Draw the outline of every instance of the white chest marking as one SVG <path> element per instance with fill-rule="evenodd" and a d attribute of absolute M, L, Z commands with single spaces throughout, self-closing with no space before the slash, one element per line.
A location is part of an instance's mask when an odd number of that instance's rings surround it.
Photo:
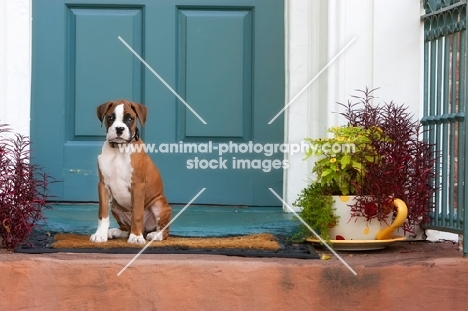
<path fill-rule="evenodd" d="M 131 210 L 131 194 L 130 190 L 132 181 L 132 174 L 133 170 L 130 158 L 131 152 L 121 152 L 119 148 L 112 148 L 106 141 L 103 146 L 101 154 L 98 157 L 98 162 L 99 168 L 103 177 L 104 183 L 110 191 L 112 198 L 116 200 L 120 205 Z"/>

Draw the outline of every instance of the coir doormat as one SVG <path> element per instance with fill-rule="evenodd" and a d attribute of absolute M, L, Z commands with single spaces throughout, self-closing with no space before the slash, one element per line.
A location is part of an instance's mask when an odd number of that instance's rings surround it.
<path fill-rule="evenodd" d="M 193 238 L 169 236 L 165 241 L 154 241 L 148 247 L 167 247 L 190 248 L 212 248 L 216 249 L 227 248 L 253 249 L 264 250 L 271 250 L 275 251 L 280 248 L 279 243 L 272 234 L 257 234 L 253 235 L 215 238 Z M 89 240 L 89 236 L 70 234 L 58 234 L 54 236 L 55 241 L 52 245 L 53 248 L 95 248 L 97 245 Z M 141 249 L 145 245 L 130 244 L 126 242 L 126 239 L 112 239 L 99 245 L 100 248 L 124 248 L 128 247 Z"/>
<path fill-rule="evenodd" d="M 318 255 L 310 244 L 293 243 L 285 237 L 268 234 L 254 234 L 242 236 L 214 237 L 192 237 L 170 236 L 165 241 L 155 241 L 143 252 L 147 254 L 207 254 L 248 257 L 267 257 L 313 259 L 319 259 Z M 103 243 L 93 243 L 89 241 L 89 235 L 63 234 L 52 234 L 35 232 L 25 244 L 15 247 L 15 252 L 32 254 L 65 252 L 72 253 L 96 253 L 119 254 L 137 254 L 144 245 L 135 245 L 127 243 L 125 239 L 116 239 Z"/>

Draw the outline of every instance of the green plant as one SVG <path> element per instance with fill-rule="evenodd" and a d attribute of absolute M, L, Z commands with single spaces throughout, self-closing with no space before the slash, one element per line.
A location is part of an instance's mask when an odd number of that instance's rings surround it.
<path fill-rule="evenodd" d="M 356 203 L 350 206 L 351 217 L 364 217 L 368 220 L 375 219 L 382 221 L 394 210 L 393 199 L 398 198 L 404 201 L 408 208 L 408 217 L 402 229 L 406 232 L 414 232 L 414 227 L 428 221 L 428 213 L 433 207 L 433 197 L 436 189 L 433 181 L 435 177 L 434 168 L 438 157 L 433 145 L 421 139 L 422 127 L 418 120 L 413 120 L 413 116 L 405 106 L 393 103 L 374 104 L 373 90 L 366 89 L 356 96 L 352 96 L 355 100 L 341 105 L 344 109 L 343 115 L 349 123 L 344 126 L 332 128 L 328 131 L 334 135 L 330 138 L 307 139 L 311 147 L 306 154 L 306 159 L 312 156 L 319 156 L 312 170 L 316 175 L 316 179 L 306 188 L 301 193 L 295 204 L 303 208 L 302 216 L 306 222 L 314 228 L 320 228 L 321 233 L 331 223 L 324 216 L 326 212 L 320 213 L 313 204 L 319 201 L 326 202 L 322 195 L 356 195 Z M 317 200 L 310 197 L 315 195 L 319 195 Z M 312 213 L 309 206 L 314 206 Z M 354 145 L 354 149 L 348 146 Z"/>
<path fill-rule="evenodd" d="M 327 190 L 318 183 L 313 182 L 302 190 L 297 199 L 293 204 L 293 206 L 300 207 L 302 208 L 301 214 L 301 218 L 319 234 L 325 240 L 329 240 L 328 229 L 336 225 L 338 218 L 334 212 L 333 205 L 334 201 Z M 301 223 L 299 226 L 299 231 L 295 234 L 294 239 L 302 240 L 313 235 L 307 227 Z"/>
<path fill-rule="evenodd" d="M 339 127 L 332 127 L 327 131 L 334 135 L 329 138 L 323 138 L 315 139 L 305 138 L 311 147 L 307 150 L 305 159 L 314 156 L 320 157 L 315 163 L 312 172 L 316 174 L 318 183 L 329 190 L 333 195 L 342 195 L 357 194 L 359 188 L 362 184 L 365 171 L 365 162 L 374 162 L 378 160 L 378 155 L 370 143 L 372 136 L 381 136 L 380 131 L 373 129 L 367 129 L 357 126 L 343 126 Z"/>

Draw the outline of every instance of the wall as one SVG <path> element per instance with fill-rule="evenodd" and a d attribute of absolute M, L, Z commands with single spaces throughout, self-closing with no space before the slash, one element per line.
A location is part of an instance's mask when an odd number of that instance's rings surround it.
<path fill-rule="evenodd" d="M 301 88 L 305 85 L 354 38 L 353 42 L 328 68 L 285 112 L 286 123 L 285 142 L 294 143 L 300 142 L 304 137 L 317 137 L 325 135 L 328 127 L 343 124 L 343 120 L 335 112 L 340 110 L 336 102 L 346 102 L 356 89 L 381 88 L 374 94 L 383 100 L 407 104 L 418 119 L 420 115 L 422 82 L 421 60 L 420 21 L 421 9 L 419 0 L 397 0 L 393 1 L 379 0 L 290 0 L 286 2 L 287 81 L 286 102 L 293 98 Z M 284 196 L 286 202 L 292 203 L 311 177 L 312 160 L 302 162 L 303 154 L 285 155 L 290 162 L 290 169 L 285 171 Z"/>
<path fill-rule="evenodd" d="M 31 0 L 2 0 L 0 3 L 0 123 L 7 123 L 15 131 L 24 135 L 29 135 L 30 102 L 31 78 Z"/>
<path fill-rule="evenodd" d="M 356 277 L 335 258 L 327 261 L 268 258 L 246 258 L 226 256 L 180 255 L 141 255 L 121 276 L 116 275 L 128 262 L 133 255 L 98 254 L 0 254 L 0 309 L 5 310 L 462 310 L 466 309 L 468 285 L 468 266 L 459 253 L 454 257 L 436 258 L 432 249 L 423 252 L 424 258 L 412 259 L 421 250 L 411 251 L 415 245 L 401 246 L 402 253 L 394 249 L 392 253 L 347 256 L 346 260 L 357 272 Z"/>
<path fill-rule="evenodd" d="M 285 142 L 299 142 L 305 137 L 317 137 L 325 134 L 328 127 L 341 124 L 338 115 L 331 113 L 338 110 L 336 102 L 345 102 L 355 89 L 381 87 L 377 94 L 380 98 L 408 104 L 418 117 L 421 105 L 421 85 L 420 0 L 285 0 L 286 34 L 286 102 L 290 101 L 351 39 L 356 38 L 347 50 L 322 74 L 311 85 L 285 112 Z M 31 67 L 31 0 L 1 0 L 0 8 L 0 122 L 9 123 L 14 130 L 23 134 L 29 135 Z M 290 168 L 284 172 L 284 197 L 286 202 L 292 203 L 311 177 L 312 161 L 302 161 L 303 154 L 285 155 L 290 162 Z"/>

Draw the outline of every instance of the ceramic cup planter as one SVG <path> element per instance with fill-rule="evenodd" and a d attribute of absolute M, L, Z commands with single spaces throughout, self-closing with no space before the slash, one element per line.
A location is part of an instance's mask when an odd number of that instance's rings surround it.
<path fill-rule="evenodd" d="M 397 214 L 392 223 L 392 213 L 389 214 L 386 221 L 382 221 L 380 222 L 376 219 L 368 221 L 363 217 L 351 217 L 349 206 L 353 204 L 354 196 L 333 196 L 335 203 L 335 214 L 340 217 L 335 227 L 329 229 L 329 235 L 331 240 L 339 241 L 340 240 L 388 240 L 393 238 L 394 231 L 400 227 L 405 222 L 407 215 L 407 208 L 405 203 L 399 199 L 395 199 L 393 203 L 396 206 Z"/>

